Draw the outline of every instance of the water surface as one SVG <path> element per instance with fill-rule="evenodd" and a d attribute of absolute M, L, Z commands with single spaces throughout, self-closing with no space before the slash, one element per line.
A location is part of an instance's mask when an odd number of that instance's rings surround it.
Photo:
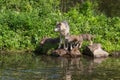
<path fill-rule="evenodd" d="M 59 57 L 41 56 L 35 56 L 27 60 L 27 58 L 24 60 L 19 60 L 15 62 L 14 63 L 14 59 L 12 60 L 11 58 L 8 62 L 2 61 L 4 59 L 1 59 L 0 64 L 0 80 L 120 80 L 120 59 L 118 58 L 108 58 L 92 59 L 88 57 L 74 58 L 67 58 Z"/>

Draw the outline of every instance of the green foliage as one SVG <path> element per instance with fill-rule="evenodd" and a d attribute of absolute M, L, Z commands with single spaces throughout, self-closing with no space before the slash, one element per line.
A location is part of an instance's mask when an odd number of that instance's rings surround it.
<path fill-rule="evenodd" d="M 91 2 L 87 1 L 85 3 L 76 5 L 76 7 L 71 8 L 68 12 L 64 13 L 60 12 L 59 7 L 59 1 L 51 0 L 6 0 L 1 0 L 0 3 L 0 48 L 3 49 L 28 49 L 35 49 L 35 48 L 40 41 L 40 40 L 46 36 L 50 37 L 54 37 L 53 38 L 58 36 L 58 34 L 54 32 L 54 28 L 56 24 L 57 21 L 67 20 L 70 26 L 70 33 L 73 34 L 90 33 L 96 35 L 96 37 L 94 41 L 102 44 L 104 49 L 108 50 L 106 51 L 119 50 L 120 48 L 120 36 L 119 38 L 120 34 L 120 18 L 118 17 L 109 18 L 104 15 L 104 14 L 96 12 L 95 8 L 97 5 L 98 4 L 93 5 Z"/>

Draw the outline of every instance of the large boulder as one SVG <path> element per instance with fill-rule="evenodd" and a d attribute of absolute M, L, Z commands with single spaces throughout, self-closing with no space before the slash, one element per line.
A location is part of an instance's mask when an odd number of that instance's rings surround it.
<path fill-rule="evenodd" d="M 36 53 L 34 54 L 51 54 L 52 51 L 58 47 L 59 42 L 59 38 L 54 38 L 46 37 L 42 39 L 41 38 L 40 42 L 36 48 L 34 52 Z"/>
<path fill-rule="evenodd" d="M 97 58 L 106 57 L 110 54 L 109 53 L 103 50 L 101 46 L 102 45 L 98 43 L 94 43 L 94 44 L 87 46 L 86 47 L 83 51 L 83 54 Z"/>

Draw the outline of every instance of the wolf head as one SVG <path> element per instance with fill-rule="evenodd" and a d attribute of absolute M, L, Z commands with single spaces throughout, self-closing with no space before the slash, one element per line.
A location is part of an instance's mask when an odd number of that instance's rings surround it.
<path fill-rule="evenodd" d="M 57 22 L 56 27 L 54 30 L 55 32 L 59 32 L 63 35 L 65 35 L 69 33 L 69 26 L 67 22 L 65 21 L 61 22 Z"/>

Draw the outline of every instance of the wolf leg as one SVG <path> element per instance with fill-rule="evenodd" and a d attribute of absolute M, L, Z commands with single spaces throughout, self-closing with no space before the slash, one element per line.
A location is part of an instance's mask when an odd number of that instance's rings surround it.
<path fill-rule="evenodd" d="M 78 48 L 81 48 L 82 47 L 82 43 L 84 42 L 80 42 Z"/>
<path fill-rule="evenodd" d="M 61 47 L 63 40 L 62 41 L 62 36 L 60 34 L 60 42 L 58 48 L 62 48 Z"/>
<path fill-rule="evenodd" d="M 66 38 L 64 41 L 64 49 L 67 50 L 68 50 L 68 44 Z"/>
<path fill-rule="evenodd" d="M 92 39 L 91 41 L 90 39 L 90 44 L 88 45 L 92 45 L 93 43 Z"/>

